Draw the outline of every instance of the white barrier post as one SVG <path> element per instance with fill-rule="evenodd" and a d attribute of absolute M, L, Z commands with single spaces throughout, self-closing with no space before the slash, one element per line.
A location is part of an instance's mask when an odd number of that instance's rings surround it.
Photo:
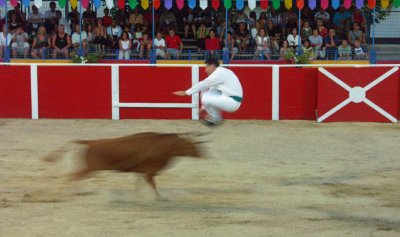
<path fill-rule="evenodd" d="M 199 93 L 196 93 L 192 95 L 192 120 L 199 120 Z M 192 65 L 192 86 L 198 83 L 199 81 L 199 67 L 198 65 L 194 65 L 193 67 Z"/>
<path fill-rule="evenodd" d="M 119 109 L 120 111 L 119 100 L 119 65 L 115 64 L 111 66 L 111 67 L 112 87 L 111 85 L 112 93 L 112 119 L 115 120 L 119 120 L 120 118 Z"/>
<path fill-rule="evenodd" d="M 30 67 L 31 85 L 31 113 L 32 119 L 37 119 L 39 118 L 38 107 L 38 79 L 37 66 L 36 64 L 32 64 Z"/>
<path fill-rule="evenodd" d="M 272 120 L 279 120 L 279 97 L 280 99 L 279 90 L 279 66 L 277 65 L 273 65 L 272 68 Z"/>

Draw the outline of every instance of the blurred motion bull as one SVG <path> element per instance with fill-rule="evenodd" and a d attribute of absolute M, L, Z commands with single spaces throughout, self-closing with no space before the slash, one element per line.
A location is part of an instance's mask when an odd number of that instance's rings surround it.
<path fill-rule="evenodd" d="M 148 132 L 146 133 L 140 133 L 122 137 L 109 139 L 87 140 L 74 141 L 74 143 L 85 144 L 86 148 L 82 157 L 85 163 L 85 167 L 71 175 L 71 180 L 78 180 L 83 178 L 94 171 L 107 170 L 115 170 L 123 172 L 134 172 L 143 174 L 146 181 L 152 188 L 158 197 L 154 178 L 159 172 L 167 167 L 175 157 L 182 156 L 186 156 L 198 158 L 203 157 L 199 144 L 203 142 L 195 142 L 191 136 L 187 134 L 179 134 L 173 133 L 167 134 Z M 43 159 L 49 161 L 56 161 L 66 150 L 59 149 Z"/>

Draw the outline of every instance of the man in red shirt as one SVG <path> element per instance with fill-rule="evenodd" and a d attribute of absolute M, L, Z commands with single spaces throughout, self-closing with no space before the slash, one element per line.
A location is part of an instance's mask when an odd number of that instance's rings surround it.
<path fill-rule="evenodd" d="M 206 50 L 209 51 L 212 57 L 217 55 L 218 50 L 220 50 L 220 39 L 216 37 L 215 36 L 215 31 L 211 29 L 209 32 L 209 36 L 206 40 Z"/>
<path fill-rule="evenodd" d="M 173 29 L 169 30 L 169 35 L 167 35 L 165 39 L 167 48 L 166 53 L 166 54 L 169 60 L 171 58 L 171 54 L 174 58 L 178 58 L 180 55 L 183 48 L 183 44 L 180 37 L 177 35 L 176 35 L 174 30 Z"/>
<path fill-rule="evenodd" d="M 104 12 L 104 17 L 103 15 L 102 20 L 103 26 L 107 27 L 111 25 L 112 21 L 112 17 L 111 17 L 107 14 L 109 14 L 109 9 L 105 8 L 103 12 Z"/>

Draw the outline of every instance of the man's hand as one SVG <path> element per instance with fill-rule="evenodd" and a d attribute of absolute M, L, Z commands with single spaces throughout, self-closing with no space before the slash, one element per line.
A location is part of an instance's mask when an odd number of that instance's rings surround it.
<path fill-rule="evenodd" d="M 175 95 L 180 96 L 186 96 L 188 95 L 184 92 L 186 91 L 177 91 L 172 93 Z"/>

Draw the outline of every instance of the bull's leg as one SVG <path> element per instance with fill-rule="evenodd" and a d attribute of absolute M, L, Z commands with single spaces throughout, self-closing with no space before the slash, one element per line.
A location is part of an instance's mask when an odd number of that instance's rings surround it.
<path fill-rule="evenodd" d="M 154 174 L 146 174 L 145 179 L 148 184 L 152 187 L 157 197 L 160 198 L 160 196 L 156 188 L 156 184 L 154 180 Z"/>

